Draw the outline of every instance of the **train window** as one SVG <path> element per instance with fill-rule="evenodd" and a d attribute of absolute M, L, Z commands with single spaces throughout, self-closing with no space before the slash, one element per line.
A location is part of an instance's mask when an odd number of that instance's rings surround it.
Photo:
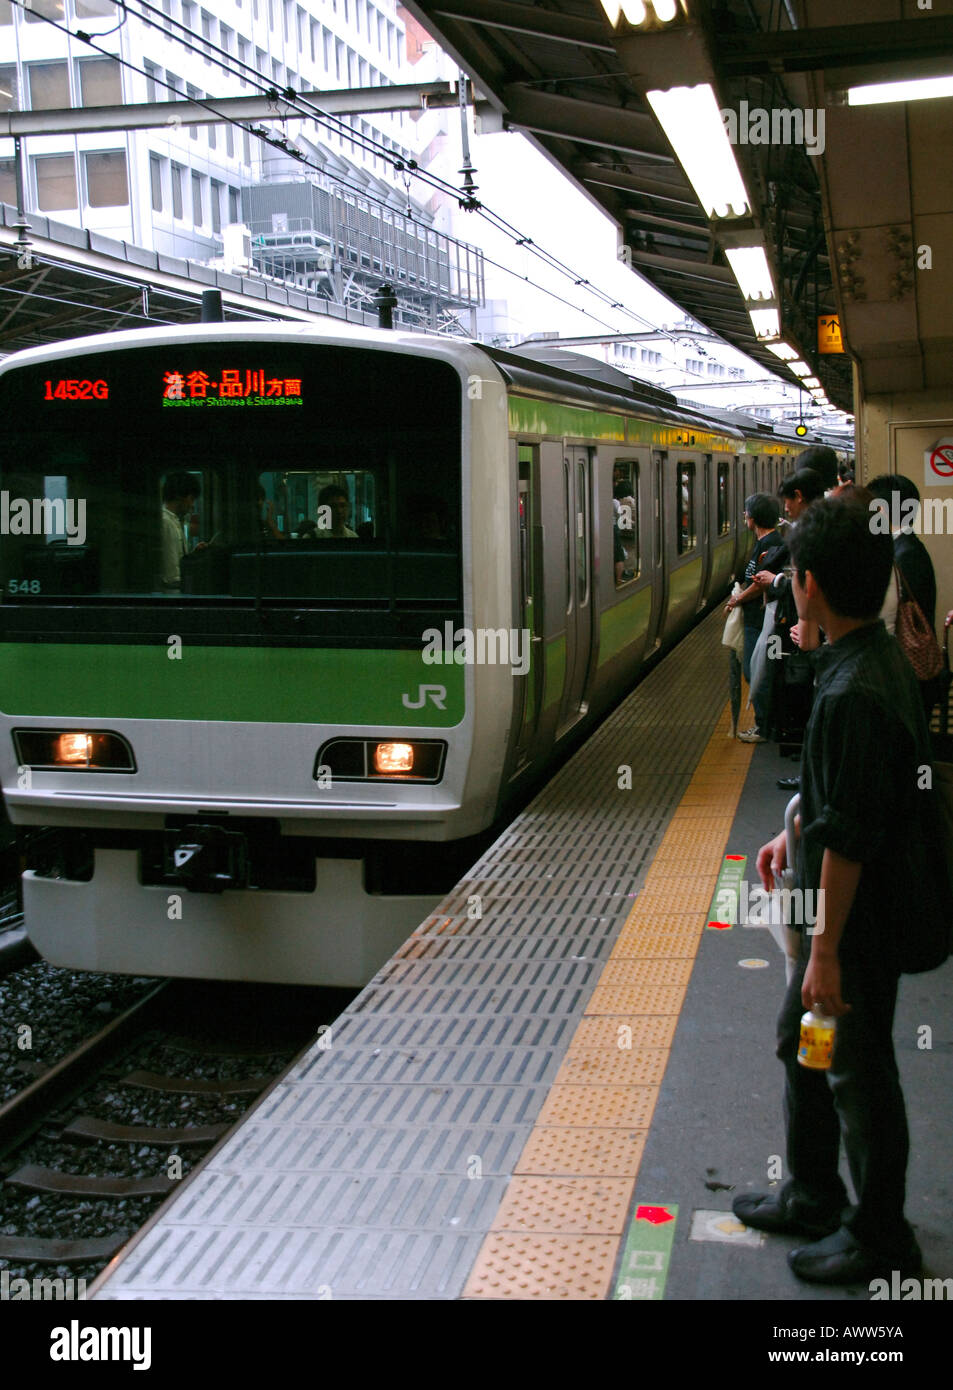
<path fill-rule="evenodd" d="M 566 610 L 567 614 L 572 610 L 571 548 L 571 538 L 573 523 L 573 510 L 571 490 L 570 462 L 568 458 L 564 460 L 564 492 L 565 514 L 565 564 L 566 586 Z"/>
<path fill-rule="evenodd" d="M 731 528 L 730 519 L 729 481 L 730 474 L 728 462 L 718 463 L 717 482 L 717 534 L 722 535 L 728 534 Z"/>
<path fill-rule="evenodd" d="M 0 378 L 0 409 L 17 422 L 0 463 L 0 488 L 18 507 L 17 521 L 0 535 L 0 583 L 5 604 L 68 596 L 74 605 L 84 597 L 215 606 L 237 600 L 283 600 L 320 608 L 345 604 L 458 606 L 461 592 L 460 532 L 462 456 L 459 376 L 448 364 L 402 354 L 313 344 L 231 341 L 222 344 L 186 342 L 88 355 L 14 370 Z M 209 632 L 236 630 L 228 615 L 203 619 Z"/>
<path fill-rule="evenodd" d="M 678 523 L 677 540 L 677 550 L 680 555 L 693 549 L 696 544 L 695 477 L 696 465 L 692 462 L 679 462 L 677 474 Z"/>
<path fill-rule="evenodd" d="M 639 472 L 638 461 L 615 460 L 613 472 L 613 495 L 612 500 L 613 518 L 614 574 L 616 588 L 637 580 L 641 571 L 640 554 Z"/>
<path fill-rule="evenodd" d="M 588 470 L 588 458 L 585 462 L 580 459 L 577 463 L 577 486 L 575 526 L 577 553 L 577 594 L 580 607 L 584 605 L 588 596 L 589 577 L 588 572 L 589 519 Z"/>

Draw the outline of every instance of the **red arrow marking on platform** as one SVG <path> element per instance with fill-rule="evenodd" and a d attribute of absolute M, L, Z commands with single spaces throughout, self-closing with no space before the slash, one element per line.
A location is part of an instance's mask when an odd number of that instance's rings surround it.
<path fill-rule="evenodd" d="M 726 855 L 724 859 L 734 861 L 739 861 L 743 860 L 746 856 L 738 855 Z"/>
<path fill-rule="evenodd" d="M 636 1219 L 646 1220 L 655 1226 L 675 1219 L 665 1207 L 651 1206 L 638 1206 L 636 1212 Z"/>
<path fill-rule="evenodd" d="M 726 929 L 730 929 L 731 925 L 730 923 L 714 921 L 709 921 L 708 926 L 711 929 L 721 930 Z"/>

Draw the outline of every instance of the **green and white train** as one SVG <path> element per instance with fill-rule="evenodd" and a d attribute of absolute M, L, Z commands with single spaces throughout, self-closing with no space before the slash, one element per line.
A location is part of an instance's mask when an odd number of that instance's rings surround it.
<path fill-rule="evenodd" d="M 10 819 L 21 832 L 25 925 L 39 952 L 58 965 L 117 972 L 346 985 L 362 984 L 429 911 L 454 864 L 454 844 L 492 825 L 507 800 L 629 687 L 643 666 L 723 594 L 749 540 L 741 519 L 745 494 L 774 489 L 801 447 L 753 424 L 745 430 L 681 409 L 672 397 L 607 371 L 605 380 L 456 340 L 326 325 L 210 325 L 102 335 L 17 354 L 0 363 L 0 409 L 8 427 L 0 481 L 0 776 Z"/>

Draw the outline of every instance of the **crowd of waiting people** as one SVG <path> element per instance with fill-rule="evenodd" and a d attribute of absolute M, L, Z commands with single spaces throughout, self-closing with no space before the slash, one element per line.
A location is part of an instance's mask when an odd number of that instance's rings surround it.
<path fill-rule="evenodd" d="M 907 528 L 886 524 L 902 512 L 897 502 L 920 501 L 915 485 L 905 477 L 882 475 L 863 488 L 836 474 L 833 450 L 811 449 L 779 489 L 788 524 L 782 529 L 776 500 L 760 493 L 745 500 L 745 517 L 755 539 L 743 579 L 728 607 L 743 606 L 745 669 L 755 683 L 755 725 L 738 736 L 753 743 L 803 727 L 798 815 L 794 821 L 794 867 L 798 888 L 818 894 L 818 915 L 812 931 L 797 921 L 797 954 L 778 1022 L 778 1057 L 784 1065 L 787 1181 L 769 1191 L 738 1193 L 731 1207 L 743 1224 L 761 1232 L 802 1237 L 807 1243 L 789 1251 L 788 1263 L 799 1279 L 830 1286 L 919 1275 L 923 1255 L 903 1209 L 910 1136 L 891 1034 L 900 974 L 937 968 L 949 953 L 953 894 L 937 793 L 924 772 L 931 762 L 928 716 L 947 688 L 942 673 L 922 678 L 940 660 L 935 637 L 936 581 L 928 552 L 912 530 L 916 511 L 906 507 Z M 800 1064 L 801 1017 L 806 1008 L 837 1023 L 829 1071 Z M 766 891 L 776 887 L 788 867 L 789 837 L 783 830 L 759 849 L 756 868 Z M 768 602 L 781 660 L 767 660 L 760 683 L 754 668 Z M 851 1204 L 840 1170 L 840 1143 L 846 1150 L 855 1199 Z M 920 645 L 910 639 L 909 601 L 918 604 Z M 922 660 L 927 624 L 934 633 L 930 661 Z"/>
<path fill-rule="evenodd" d="M 782 745 L 798 746 L 811 711 L 814 692 L 814 666 L 811 656 L 826 640 L 816 624 L 799 621 L 790 574 L 791 540 L 805 512 L 825 496 L 854 501 L 872 515 L 871 508 L 882 503 L 889 517 L 905 517 L 903 525 L 893 528 L 894 579 L 887 589 L 880 614 L 889 633 L 894 634 L 899 604 L 914 600 L 935 634 L 937 590 L 930 554 L 913 529 L 920 498 L 916 485 L 904 475 L 881 475 L 860 488 L 847 468 L 839 473 L 835 450 L 817 445 L 802 452 L 796 472 L 783 480 L 777 499 L 761 492 L 745 498 L 744 519 L 755 540 L 744 572 L 739 578 L 740 591 L 728 600 L 726 612 L 741 606 L 744 627 L 743 674 L 751 689 L 754 724 L 738 733 L 739 740 L 755 744 L 775 737 Z M 942 676 L 920 681 L 920 694 L 927 719 L 945 691 Z M 798 777 L 778 779 L 781 789 L 797 790 Z M 763 660 L 755 660 L 760 640 Z M 765 632 L 766 618 L 770 620 L 770 633 Z"/>

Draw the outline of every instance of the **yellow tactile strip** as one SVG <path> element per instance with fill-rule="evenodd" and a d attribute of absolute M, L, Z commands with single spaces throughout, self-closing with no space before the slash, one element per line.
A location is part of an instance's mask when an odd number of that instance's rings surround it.
<path fill-rule="evenodd" d="M 719 721 L 667 831 L 575 1033 L 554 1084 L 521 1155 L 492 1228 L 482 1246 L 464 1292 L 464 1298 L 606 1299 L 618 1250 L 625 1231 L 638 1168 L 717 876 L 753 750 L 728 738 L 730 727 L 727 708 Z"/>

